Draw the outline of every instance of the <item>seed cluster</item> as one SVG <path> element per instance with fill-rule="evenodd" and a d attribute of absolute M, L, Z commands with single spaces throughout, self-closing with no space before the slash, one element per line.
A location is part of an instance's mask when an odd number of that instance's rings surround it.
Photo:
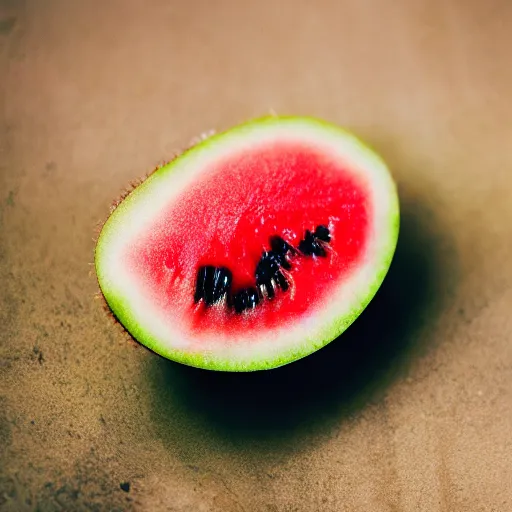
<path fill-rule="evenodd" d="M 194 299 L 195 304 L 202 299 L 206 306 L 211 306 L 226 297 L 228 306 L 234 309 L 236 313 L 241 313 L 245 310 L 255 308 L 264 297 L 263 291 L 270 300 L 275 296 L 275 287 L 279 287 L 283 291 L 289 290 L 289 284 L 281 269 L 290 270 L 291 266 L 287 255 L 296 254 L 297 250 L 279 236 L 273 236 L 270 240 L 271 250 L 263 253 L 256 267 L 255 274 L 256 286 L 241 289 L 231 296 L 232 275 L 231 271 L 225 267 L 205 266 L 200 267 L 197 275 Z M 325 245 L 331 241 L 329 229 L 323 225 L 319 225 L 314 232 L 306 230 L 305 236 L 298 246 L 298 252 L 305 256 L 313 256 L 326 257 Z"/>

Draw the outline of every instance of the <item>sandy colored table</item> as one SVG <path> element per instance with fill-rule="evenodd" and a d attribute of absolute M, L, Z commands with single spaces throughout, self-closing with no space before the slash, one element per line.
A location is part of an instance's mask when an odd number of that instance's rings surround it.
<path fill-rule="evenodd" d="M 292 512 L 341 511 L 509 512 L 512 508 L 512 2 L 506 0 L 222 1 L 150 1 L 0 0 L 0 317 L 0 509 L 7 511 L 199 511 Z M 93 299 L 97 287 L 91 271 L 94 225 L 108 213 L 109 203 L 126 184 L 209 128 L 224 128 L 273 109 L 279 113 L 312 114 L 349 127 L 372 144 L 388 161 L 399 184 L 404 223 L 395 263 L 377 299 L 343 338 L 307 360 L 271 373 L 235 376 L 207 373 L 174 365 L 130 344 Z M 129 493 L 119 486 L 130 482 Z"/>

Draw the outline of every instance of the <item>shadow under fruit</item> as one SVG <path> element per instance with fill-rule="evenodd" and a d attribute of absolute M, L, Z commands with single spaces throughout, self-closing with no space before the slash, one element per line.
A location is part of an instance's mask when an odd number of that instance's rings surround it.
<path fill-rule="evenodd" d="M 265 441 L 269 448 L 305 433 L 319 433 L 381 397 L 395 377 L 406 372 L 408 360 L 424 350 L 422 331 L 434 322 L 441 306 L 440 297 L 446 295 L 443 290 L 454 276 L 452 255 L 446 238 L 431 212 L 424 210 L 418 198 L 401 197 L 401 229 L 394 260 L 381 288 L 367 308 L 346 332 L 321 350 L 303 359 L 274 370 L 250 373 L 223 373 L 201 370 L 180 365 L 153 355 L 149 365 L 152 394 L 153 421 L 163 437 L 172 436 L 172 425 L 177 417 L 193 423 L 199 420 L 202 427 L 234 444 L 256 439 Z"/>

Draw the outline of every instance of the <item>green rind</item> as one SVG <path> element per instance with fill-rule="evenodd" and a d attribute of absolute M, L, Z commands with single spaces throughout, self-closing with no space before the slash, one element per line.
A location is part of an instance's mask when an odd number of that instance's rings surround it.
<path fill-rule="evenodd" d="M 99 285 L 107 303 L 119 321 L 135 339 L 159 355 L 182 364 L 194 367 L 216 371 L 245 372 L 273 369 L 303 358 L 319 350 L 341 335 L 359 316 L 371 301 L 380 287 L 390 267 L 396 247 L 399 233 L 400 221 L 399 201 L 396 186 L 391 178 L 389 194 L 392 201 L 388 219 L 388 242 L 377 259 L 381 263 L 376 270 L 374 281 L 368 287 L 366 294 L 355 303 L 348 314 L 342 316 L 316 334 L 314 340 L 306 338 L 295 349 L 282 353 L 278 357 L 247 363 L 219 358 L 202 354 L 193 354 L 163 346 L 155 338 L 148 334 L 140 324 L 134 320 L 124 300 L 115 291 L 104 285 L 105 281 L 101 263 L 103 254 L 108 250 L 109 234 L 115 230 L 117 222 L 123 213 L 138 196 L 143 193 L 148 183 L 174 171 L 174 160 L 161 168 L 153 174 L 120 203 L 104 224 L 96 245 L 95 254 L 95 267 Z M 279 116 L 266 116 L 246 123 L 226 131 L 213 135 L 187 150 L 179 157 L 180 161 L 191 152 L 206 151 L 220 139 L 226 139 L 230 134 L 237 135 L 256 124 L 260 125 L 297 121 L 326 129 L 336 133 L 341 137 L 349 139 L 358 147 L 359 151 L 372 159 L 380 166 L 387 167 L 384 161 L 368 146 L 348 131 L 319 119 L 311 117 Z"/>

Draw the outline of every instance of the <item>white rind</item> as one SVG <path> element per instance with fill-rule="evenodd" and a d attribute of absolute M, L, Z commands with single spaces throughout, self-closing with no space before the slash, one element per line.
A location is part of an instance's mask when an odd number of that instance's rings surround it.
<path fill-rule="evenodd" d="M 355 137 L 329 124 L 309 118 L 280 118 L 273 117 L 249 123 L 223 134 L 212 136 L 151 176 L 120 204 L 105 224 L 98 242 L 96 254 L 96 265 L 99 282 L 107 301 L 121 321 L 136 338 L 160 354 L 187 364 L 207 368 L 239 371 L 274 367 L 304 356 L 323 346 L 348 327 L 372 298 L 380 285 L 389 266 L 397 241 L 399 212 L 396 188 L 385 163 Z M 151 299 L 137 283 L 132 274 L 122 263 L 127 250 L 161 215 L 161 211 L 200 177 L 206 165 L 233 154 L 234 149 L 254 149 L 258 144 L 267 145 L 275 141 L 295 141 L 318 148 L 343 162 L 365 181 L 372 209 L 371 230 L 363 262 L 331 293 L 327 302 L 294 325 L 268 331 L 264 336 L 261 332 L 250 334 L 241 332 L 238 336 L 208 335 L 199 340 L 188 338 L 179 318 L 171 319 L 153 307 Z"/>

